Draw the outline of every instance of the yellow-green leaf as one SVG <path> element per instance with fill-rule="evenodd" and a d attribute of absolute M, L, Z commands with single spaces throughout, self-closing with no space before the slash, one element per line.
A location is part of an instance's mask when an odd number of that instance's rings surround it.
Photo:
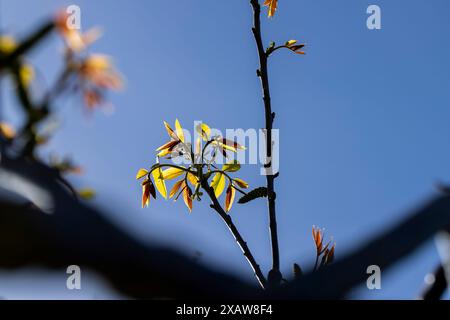
<path fill-rule="evenodd" d="M 162 171 L 162 175 L 164 180 L 170 180 L 175 178 L 183 174 L 184 172 L 185 171 L 179 168 L 171 167 L 167 169 Z"/>
<path fill-rule="evenodd" d="M 204 141 L 208 141 L 211 133 L 211 130 L 209 126 L 203 123 L 202 123 L 198 125 L 197 125 L 196 129 L 198 133 L 202 138 Z"/>
<path fill-rule="evenodd" d="M 241 179 L 237 178 L 234 178 L 233 180 L 239 187 L 244 188 L 245 188 L 245 189 L 249 187 L 249 184 Z"/>
<path fill-rule="evenodd" d="M 192 173 L 188 173 L 187 176 L 188 179 L 190 183 L 194 186 L 196 186 L 198 183 L 198 178 L 194 175 Z"/>
<path fill-rule="evenodd" d="M 220 197 L 224 190 L 226 182 L 225 177 L 222 173 L 219 172 L 215 174 L 211 182 L 211 187 L 213 188 L 216 198 Z"/>
<path fill-rule="evenodd" d="M 297 40 L 288 40 L 285 44 L 285 46 L 289 46 L 288 47 L 293 45 L 297 43 Z"/>
<path fill-rule="evenodd" d="M 139 170 L 136 175 L 136 179 L 140 179 L 144 177 L 144 176 L 148 174 L 148 171 L 146 169 L 142 169 L 143 168 L 139 169 Z"/>
<path fill-rule="evenodd" d="M 166 199 L 167 199 L 167 191 L 165 183 L 163 179 L 163 176 L 161 168 L 158 168 L 152 171 L 152 175 L 155 181 L 155 184 L 156 188 L 162 196 Z"/>
<path fill-rule="evenodd" d="M 235 172 L 239 170 L 240 170 L 241 167 L 238 161 L 237 160 L 233 160 L 232 162 L 225 164 L 222 166 L 222 170 L 224 171 L 231 172 Z"/>
<path fill-rule="evenodd" d="M 176 119 L 175 124 L 176 129 L 176 133 L 180 141 L 185 142 L 183 130 L 178 120 L 179 119 Z"/>
<path fill-rule="evenodd" d="M 160 151 L 157 155 L 157 157 L 163 157 L 170 153 L 170 149 L 164 149 Z"/>
<path fill-rule="evenodd" d="M 220 146 L 225 149 L 229 150 L 233 152 L 237 152 L 237 150 L 234 146 L 226 144 L 227 143 L 219 143 Z M 225 142 L 225 139 L 224 140 Z"/>

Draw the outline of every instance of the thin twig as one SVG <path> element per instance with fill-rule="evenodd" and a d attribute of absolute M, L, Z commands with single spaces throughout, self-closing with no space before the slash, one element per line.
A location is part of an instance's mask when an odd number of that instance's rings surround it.
<path fill-rule="evenodd" d="M 253 10 L 253 26 L 252 30 L 257 46 L 260 67 L 257 73 L 261 81 L 265 111 L 266 147 L 267 163 L 264 165 L 266 169 L 266 173 L 268 200 L 268 206 L 270 226 L 270 231 L 272 251 L 272 269 L 269 275 L 269 283 L 271 284 L 278 285 L 282 278 L 280 271 L 279 251 L 277 229 L 275 202 L 276 194 L 274 190 L 274 181 L 276 176 L 269 172 L 272 165 L 272 127 L 274 118 L 274 114 L 272 113 L 267 64 L 267 56 L 264 49 L 261 33 L 260 18 L 261 9 L 258 0 L 250 0 Z"/>
<path fill-rule="evenodd" d="M 211 207 L 219 214 L 222 219 L 226 224 L 242 251 L 247 260 L 252 268 L 257 279 L 261 287 L 265 290 L 266 284 L 266 280 L 258 264 L 252 254 L 247 244 L 242 237 L 233 222 L 231 218 L 224 210 L 218 201 L 214 193 L 214 190 L 206 183 L 208 182 L 203 182 L 202 185 L 203 189 L 206 191 L 212 202 Z"/>

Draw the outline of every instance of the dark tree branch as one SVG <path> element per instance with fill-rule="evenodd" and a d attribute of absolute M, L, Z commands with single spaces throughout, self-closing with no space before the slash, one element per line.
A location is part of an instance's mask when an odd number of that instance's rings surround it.
<path fill-rule="evenodd" d="M 434 282 L 427 284 L 420 296 L 421 299 L 426 300 L 440 300 L 445 291 L 447 287 L 447 280 L 446 280 L 444 268 L 439 264 L 433 273 Z"/>
<path fill-rule="evenodd" d="M 266 284 L 266 280 L 258 264 L 252 254 L 246 242 L 242 237 L 233 222 L 230 216 L 225 212 L 215 196 L 214 191 L 205 181 L 202 186 L 203 188 L 208 194 L 212 202 L 211 206 L 219 215 L 225 223 L 241 249 L 248 262 L 252 268 L 257 279 L 261 287 L 265 290 Z"/>
<path fill-rule="evenodd" d="M 52 20 L 51 22 L 46 23 L 39 28 L 36 32 L 32 34 L 21 43 L 11 54 L 0 57 L 0 68 L 11 65 L 21 56 L 30 51 L 37 44 L 51 33 L 52 30 L 54 30 L 55 25 Z"/>
<path fill-rule="evenodd" d="M 267 56 L 264 47 L 261 34 L 260 12 L 261 10 L 258 0 L 251 0 L 250 2 L 253 9 L 253 26 L 252 31 L 256 42 L 259 59 L 259 69 L 257 73 L 261 81 L 261 85 L 262 89 L 265 112 L 265 126 L 266 148 L 267 161 L 265 165 L 268 199 L 269 222 L 272 250 L 272 269 L 269 274 L 269 284 L 275 286 L 280 284 L 282 277 L 280 270 L 280 264 L 278 238 L 277 232 L 276 211 L 275 202 L 276 194 L 274 190 L 274 184 L 275 176 L 272 171 L 272 129 L 274 117 L 271 107 L 271 103 L 267 63 Z"/>
<path fill-rule="evenodd" d="M 5 173 L 19 176 L 51 193 L 54 203 L 53 215 L 44 214 L 32 206 L 17 205 L 10 202 L 0 201 L 0 267 L 15 268 L 33 265 L 62 269 L 73 263 L 96 271 L 110 281 L 114 287 L 129 296 L 139 298 L 168 297 L 213 298 L 286 298 L 290 299 L 309 298 L 344 298 L 350 289 L 367 279 L 366 269 L 368 265 L 374 264 L 379 265 L 384 273 L 396 262 L 412 252 L 420 245 L 440 230 L 446 229 L 450 224 L 450 196 L 437 197 L 419 209 L 411 213 L 410 217 L 390 230 L 380 235 L 358 250 L 340 259 L 334 264 L 317 272 L 310 272 L 295 280 L 274 290 L 264 291 L 240 281 L 233 277 L 209 269 L 173 251 L 143 245 L 109 222 L 100 211 L 93 209 L 74 199 L 68 190 L 57 181 L 57 171 L 39 163 L 21 159 L 13 160 L 3 153 L 0 165 L 0 183 L 5 184 L 12 184 L 11 177 L 4 176 Z"/>
<path fill-rule="evenodd" d="M 28 180 L 30 184 L 41 187 L 50 192 L 53 203 L 53 210 L 51 214 L 45 214 L 33 205 L 22 205 L 0 201 L 0 267 L 5 268 L 15 268 L 31 265 L 39 265 L 54 269 L 65 270 L 69 265 L 76 264 L 83 268 L 94 270 L 110 281 L 115 288 L 127 296 L 138 298 L 155 298 L 168 297 L 201 298 L 224 297 L 233 298 L 258 297 L 263 291 L 218 271 L 213 271 L 172 250 L 148 246 L 137 241 L 107 220 L 106 214 L 87 206 L 73 198 L 69 191 L 56 180 L 56 171 L 44 165 L 23 160 L 13 162 L 3 155 L 0 170 L 0 179 L 5 179 L 1 183 L 13 183 L 11 176 L 5 177 L 6 172 Z"/>
<path fill-rule="evenodd" d="M 354 252 L 340 259 L 330 266 L 304 276 L 299 280 L 294 281 L 278 292 L 278 296 L 290 298 L 294 296 L 301 298 L 316 298 L 337 299 L 344 298 L 351 289 L 358 284 L 366 281 L 369 276 L 366 272 L 368 265 L 378 265 L 383 273 L 396 262 L 411 253 L 420 245 L 439 231 L 448 229 L 450 225 L 450 196 L 438 196 L 410 214 L 406 219 L 387 231 L 381 234 Z"/>

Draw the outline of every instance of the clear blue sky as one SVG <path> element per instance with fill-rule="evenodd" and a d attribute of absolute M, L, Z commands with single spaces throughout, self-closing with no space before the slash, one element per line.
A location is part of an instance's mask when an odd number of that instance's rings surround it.
<path fill-rule="evenodd" d="M 370 1 L 362 0 L 333 1 L 329 0 L 279 0 L 279 9 L 273 19 L 262 18 L 265 43 L 298 39 L 307 43 L 306 57 L 281 50 L 269 61 L 273 107 L 277 113 L 275 127 L 280 128 L 281 148 L 280 176 L 276 184 L 282 270 L 289 277 L 293 261 L 307 269 L 314 260 L 314 248 L 311 236 L 311 225 L 323 226 L 337 243 L 337 257 L 403 218 L 406 213 L 434 193 L 433 184 L 437 181 L 450 181 L 450 150 L 447 146 L 450 133 L 450 46 L 447 40 L 450 29 L 448 15 L 450 4 L 447 0 Z M 177 116 L 185 127 L 191 128 L 194 120 L 201 120 L 217 128 L 260 128 L 264 122 L 259 83 L 255 73 L 257 58 L 251 31 L 251 10 L 248 0 L 216 1 L 199 0 L 183 1 L 124 1 L 0 0 L 0 16 L 2 29 L 21 36 L 58 8 L 74 3 L 81 7 L 83 28 L 101 25 L 106 33 L 91 50 L 110 54 L 127 80 L 126 91 L 110 96 L 116 110 L 112 117 L 99 113 L 87 118 L 75 99 L 60 104 L 61 128 L 47 149 L 62 155 L 69 154 L 86 169 L 86 176 L 74 180 L 81 186 L 93 186 L 100 192 L 96 202 L 112 210 L 111 218 L 144 241 L 157 240 L 175 246 L 189 256 L 201 251 L 201 260 L 252 281 L 252 273 L 224 225 L 210 209 L 206 201 L 194 203 L 194 211 L 189 215 L 182 202 L 153 201 L 148 209 L 140 209 L 140 188 L 134 179 L 136 169 L 153 164 L 154 149 L 167 140 L 162 121 L 173 122 Z M 424 275 L 433 269 L 439 260 L 434 245 L 431 241 L 414 255 L 382 275 L 382 290 L 375 292 L 362 288 L 355 293 L 356 298 L 413 298 L 421 290 Z M 255 201 L 245 206 L 236 205 L 231 214 L 266 273 L 270 266 L 270 249 L 265 201 Z M 58 54 L 62 44 L 55 38 L 33 54 L 32 60 L 39 68 L 37 90 L 50 81 L 59 67 Z M 382 12 L 382 30 L 372 32 L 366 28 L 366 8 L 371 4 L 380 5 Z M 264 185 L 257 166 L 245 166 L 239 175 L 254 187 Z M 3 93 L 6 106 L 2 116 L 17 121 L 9 91 Z M 10 294 L 19 295 L 28 288 L 9 281 Z M 54 280 L 54 292 L 64 291 L 64 287 L 48 275 L 40 275 Z M 0 295 L 8 297 L 8 292 L 0 289 Z"/>

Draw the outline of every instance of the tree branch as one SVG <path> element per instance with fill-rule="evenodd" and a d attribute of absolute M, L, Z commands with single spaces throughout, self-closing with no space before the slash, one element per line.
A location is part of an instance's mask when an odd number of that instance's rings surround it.
<path fill-rule="evenodd" d="M 295 294 L 297 298 L 320 299 L 343 299 L 353 287 L 367 280 L 368 276 L 366 271 L 368 266 L 377 265 L 384 272 L 396 262 L 405 257 L 427 240 L 441 230 L 447 230 L 450 226 L 450 196 L 434 197 L 418 208 L 409 212 L 405 219 L 394 226 L 378 235 L 356 250 L 339 259 L 330 266 L 308 274 L 280 288 L 277 293 L 278 297 L 290 298 Z"/>
<path fill-rule="evenodd" d="M 433 280 L 431 284 L 427 284 L 420 296 L 421 299 L 426 300 L 439 300 L 444 293 L 447 287 L 447 281 L 445 277 L 445 273 L 444 269 L 440 263 L 433 273 Z"/>
<path fill-rule="evenodd" d="M 272 129 L 274 117 L 271 107 L 271 103 L 267 64 L 267 56 L 263 45 L 261 33 L 260 13 L 261 9 L 258 0 L 251 0 L 250 2 L 253 9 L 253 26 L 252 30 L 256 42 L 259 59 L 259 69 L 257 73 L 261 81 L 265 111 L 265 124 L 266 152 L 267 160 L 264 166 L 266 169 L 266 177 L 268 198 L 269 223 L 272 251 L 272 269 L 269 274 L 269 285 L 279 285 L 282 278 L 280 270 L 279 247 L 278 242 L 275 201 L 276 195 L 274 188 L 275 175 L 270 171 L 272 166 Z"/>
<path fill-rule="evenodd" d="M 15 268 L 29 266 L 39 266 L 62 269 L 74 263 L 96 271 L 110 281 L 118 290 L 129 296 L 139 298 L 164 297 L 215 298 L 252 299 L 265 298 L 310 299 L 343 299 L 350 289 L 367 279 L 366 267 L 376 263 L 385 272 L 394 264 L 409 254 L 440 230 L 447 230 L 450 225 L 450 196 L 435 197 L 419 208 L 408 213 L 405 219 L 389 230 L 378 235 L 364 246 L 337 259 L 335 263 L 316 272 L 308 272 L 298 279 L 272 290 L 262 291 L 222 272 L 211 270 L 182 255 L 170 250 L 143 245 L 107 220 L 107 214 L 76 201 L 55 178 L 55 170 L 36 162 L 23 159 L 11 159 L 4 152 L 0 166 L 0 185 L 12 186 L 19 177 L 51 194 L 54 203 L 53 214 L 44 214 L 33 207 L 14 204 L 0 200 L 0 268 Z"/>
<path fill-rule="evenodd" d="M 263 291 L 221 271 L 214 271 L 198 263 L 194 259 L 169 249 L 141 243 L 106 219 L 107 213 L 90 207 L 72 197 L 68 190 L 55 179 L 57 171 L 42 164 L 26 160 L 11 160 L 4 154 L 0 166 L 0 186 L 12 185 L 23 179 L 30 190 L 38 188 L 49 193 L 53 204 L 51 214 L 45 214 L 34 205 L 22 204 L 16 200 L 4 201 L 4 191 L 0 200 L 0 268 L 14 269 L 26 266 L 40 266 L 61 271 L 73 264 L 79 265 L 82 269 L 95 271 L 106 279 L 124 295 L 136 298 L 201 298 L 226 297 L 236 299 L 262 296 Z"/>
<path fill-rule="evenodd" d="M 260 268 L 252 254 L 247 244 L 242 237 L 233 222 L 230 216 L 225 212 L 215 196 L 214 191 L 206 182 L 202 182 L 202 187 L 208 194 L 212 202 L 211 206 L 219 215 L 228 227 L 233 236 L 241 249 L 248 262 L 252 268 L 257 279 L 261 287 L 265 290 L 266 284 L 266 280 Z"/>

